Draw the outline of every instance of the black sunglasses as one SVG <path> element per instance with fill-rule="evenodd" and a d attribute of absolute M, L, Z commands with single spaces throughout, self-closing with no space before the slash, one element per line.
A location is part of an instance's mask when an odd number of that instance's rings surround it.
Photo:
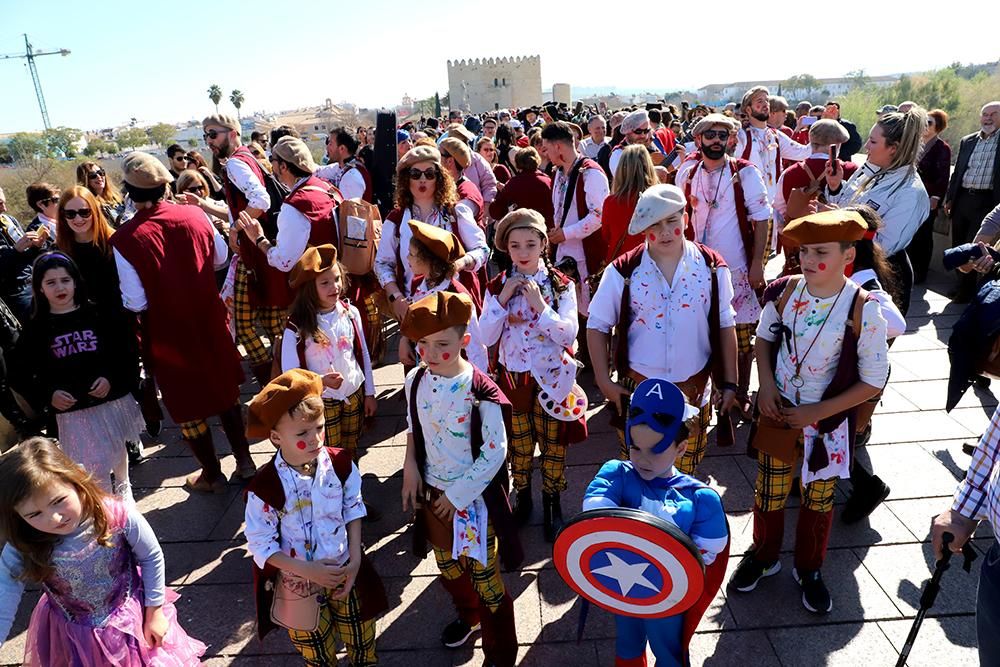
<path fill-rule="evenodd" d="M 633 133 L 638 134 L 647 134 L 652 130 L 649 128 L 639 128 L 641 129 L 636 129 L 632 131 Z"/>
<path fill-rule="evenodd" d="M 68 209 L 64 209 L 63 213 L 66 220 L 73 220 L 78 216 L 82 219 L 89 219 L 93 213 L 90 208 L 78 209 L 80 210 Z"/>
<path fill-rule="evenodd" d="M 705 130 L 702 135 L 704 139 L 713 140 L 717 138 L 723 141 L 727 141 L 730 136 L 730 132 L 727 130 L 713 130 Z"/>
<path fill-rule="evenodd" d="M 53 197 L 46 198 L 39 201 L 39 205 L 43 206 L 47 206 L 50 204 L 59 202 L 60 196 L 55 196 Z"/>
<path fill-rule="evenodd" d="M 223 131 L 213 129 L 203 134 L 203 138 L 207 141 L 208 140 L 212 140 L 216 139 L 219 135 L 224 134 L 228 134 L 229 130 Z"/>
<path fill-rule="evenodd" d="M 205 186 L 199 185 L 195 185 L 189 187 L 185 189 L 185 192 L 198 193 L 198 192 L 205 193 L 206 191 Z"/>
<path fill-rule="evenodd" d="M 419 180 L 423 178 L 427 180 L 435 180 L 439 172 L 437 168 L 433 167 L 423 170 L 412 168 L 409 171 L 409 176 L 411 180 Z"/>
<path fill-rule="evenodd" d="M 102 169 L 98 169 L 87 174 L 89 179 L 96 179 L 100 177 L 104 177 L 106 172 Z"/>

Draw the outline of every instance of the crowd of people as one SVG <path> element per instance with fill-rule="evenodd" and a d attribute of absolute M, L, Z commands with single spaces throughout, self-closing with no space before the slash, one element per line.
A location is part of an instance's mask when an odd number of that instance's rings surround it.
<path fill-rule="evenodd" d="M 519 539 L 534 512 L 533 467 L 541 470 L 542 535 L 552 543 L 565 525 L 566 448 L 587 439 L 587 388 L 600 390 L 617 431 L 618 457 L 600 468 L 584 494 L 583 510 L 631 506 L 676 525 L 692 540 L 705 565 L 725 568 L 730 543 L 721 497 L 698 477 L 714 415 L 717 447 L 732 446 L 740 421 L 751 425 L 746 449 L 757 462 L 752 544 L 727 582 L 733 594 L 749 594 L 779 570 L 787 497 L 801 494 L 792 573 L 808 611 L 826 615 L 835 603 L 822 575 L 838 478 L 852 483 L 843 521 L 860 522 L 891 494 L 888 486 L 854 457 L 871 433 L 871 416 L 889 377 L 888 345 L 905 330 L 912 286 L 927 280 L 938 208 L 952 217 L 953 244 L 994 242 L 1000 206 L 999 101 L 982 107 L 981 131 L 963 139 L 952 175 L 950 146 L 939 137 L 949 116 L 911 103 L 881 109 L 865 143 L 836 101 L 795 106 L 758 85 L 726 108 L 657 104 L 617 111 L 560 105 L 412 120 L 395 128 L 396 149 L 377 146 L 378 127 L 336 128 L 327 135 L 322 165 L 291 126 L 242 138 L 238 120 L 216 113 L 202 122 L 212 161 L 174 144 L 162 160 L 138 151 L 124 158 L 120 185 L 95 161 L 80 163 L 74 184 L 33 183 L 26 194 L 37 217 L 25 226 L 0 209 L 1 411 L 24 441 L 0 458 L 0 637 L 7 638 L 26 583 L 45 590 L 28 627 L 25 664 L 195 665 L 206 647 L 180 627 L 156 536 L 133 502 L 128 466 L 142 460 L 141 431 L 157 436 L 166 409 L 199 466 L 184 482 L 192 493 L 224 493 L 229 484 L 246 484 L 245 535 L 253 566 L 258 635 L 283 627 L 307 665 L 335 664 L 339 640 L 355 666 L 377 664 L 375 619 L 387 606 L 385 591 L 363 548 L 362 527 L 394 501 L 365 494 L 359 449 L 366 423 L 379 412 L 373 368 L 382 363 L 391 331 L 406 375 L 407 437 L 402 493 L 421 557 L 431 550 L 456 613 L 441 630 L 441 643 L 456 648 L 481 631 L 487 665 L 513 666 L 517 655 L 517 619 L 501 570 L 517 570 L 524 556 Z M 617 617 L 616 665 L 644 665 L 647 642 L 660 664 L 686 664 L 689 632 L 700 612 L 654 620 Z M 1000 492 L 991 480 L 1000 429 L 996 416 L 951 512 L 936 519 L 935 538 L 952 529 L 959 549 Z M 988 255 L 968 264 L 953 299 L 966 303 L 993 262 Z M 208 423 L 217 415 L 237 464 L 231 480 L 224 476 Z M 996 631 L 998 595 L 980 598 L 980 635 Z M 249 444 L 264 438 L 277 448 L 273 459 L 258 469 Z M 260 390 L 245 410 L 240 401 L 244 360 Z M 386 203 L 374 174 L 389 162 L 395 175 Z M 785 258 L 780 278 L 767 281 L 764 270 L 776 255 Z M 1000 660 L 995 641 L 981 644 L 985 665 Z"/>

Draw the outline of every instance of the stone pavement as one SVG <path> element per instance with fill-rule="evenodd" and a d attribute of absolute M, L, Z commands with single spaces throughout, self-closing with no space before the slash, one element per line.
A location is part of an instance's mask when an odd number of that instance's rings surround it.
<path fill-rule="evenodd" d="M 893 665 L 911 624 L 931 562 L 928 532 L 930 517 L 949 506 L 949 499 L 969 462 L 961 444 L 976 442 L 998 401 L 988 390 L 971 390 L 950 415 L 943 411 L 948 364 L 946 343 L 960 310 L 943 296 L 949 277 L 933 273 L 931 285 L 916 289 L 907 332 L 891 349 L 892 379 L 876 416 L 870 445 L 860 453 L 892 488 L 891 498 L 864 523 L 849 527 L 835 520 L 824 576 L 834 596 L 834 609 L 828 616 L 814 616 L 803 608 L 790 570 L 794 518 L 788 522 L 782 572 L 748 595 L 720 593 L 693 641 L 693 665 L 740 666 Z M 301 665 L 286 636 L 275 631 L 262 645 L 254 636 L 250 565 L 242 535 L 243 504 L 238 486 L 219 496 L 189 495 L 182 487 L 183 477 L 195 467 L 172 424 L 146 448 L 147 461 L 132 470 L 137 501 L 164 545 L 168 582 L 180 593 L 179 616 L 188 632 L 208 644 L 208 665 Z M 480 648 L 442 649 L 438 632 L 452 617 L 451 605 L 435 580 L 433 557 L 419 560 L 410 554 L 406 518 L 400 509 L 401 468 L 406 440 L 401 365 L 393 364 L 375 370 L 380 402 L 375 429 L 363 437 L 364 497 L 384 511 L 382 520 L 363 525 L 368 551 L 387 586 L 391 609 L 377 624 L 381 665 L 480 665 Z M 552 567 L 538 518 L 523 532 L 528 556 L 521 572 L 504 576 L 516 599 L 521 665 L 612 665 L 614 621 L 597 608 L 590 614 L 583 643 L 574 642 L 580 605 Z M 979 560 L 971 575 L 954 566 L 910 656 L 910 666 L 976 664 L 974 610 Z M 743 455 L 744 425 L 737 446 L 722 450 L 712 445 L 699 473 L 721 492 L 732 530 L 732 570 L 751 541 L 751 513 L 755 464 Z M 570 448 L 567 467 L 569 487 L 563 502 L 569 516 L 579 506 L 583 490 L 601 463 L 613 456 L 618 446 L 602 405 L 594 407 L 590 440 Z M 18 663 L 22 654 L 25 627 L 38 592 L 26 593 L 10 641 L 0 649 L 0 664 Z M 993 535 L 985 524 L 973 541 L 981 554 L 989 547 Z M 259 465 L 272 456 L 272 446 L 266 441 L 252 446 Z M 218 424 L 212 431 L 222 452 L 227 446 Z M 223 460 L 225 472 L 233 472 L 233 458 Z M 837 516 L 847 495 L 839 489 Z"/>

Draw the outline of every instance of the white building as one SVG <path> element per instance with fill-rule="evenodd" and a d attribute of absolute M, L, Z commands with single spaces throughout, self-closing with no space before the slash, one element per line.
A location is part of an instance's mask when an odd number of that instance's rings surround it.
<path fill-rule="evenodd" d="M 449 97 L 450 107 L 473 113 L 479 113 L 501 108 L 524 107 L 542 104 L 542 92 L 540 62 L 539 56 L 511 57 L 448 61 Z"/>
<path fill-rule="evenodd" d="M 810 90 L 799 88 L 790 88 L 783 85 L 788 80 L 748 81 L 720 84 L 711 84 L 698 89 L 698 101 L 712 105 L 719 105 L 731 102 L 739 103 L 744 93 L 754 86 L 766 86 L 774 96 L 779 93 L 791 102 L 815 96 L 814 103 L 821 104 L 830 98 L 846 93 L 857 85 L 857 79 L 850 77 L 838 77 L 840 78 L 817 79 L 817 85 Z M 899 81 L 900 75 L 865 77 L 866 83 L 880 87 L 887 87 Z"/>

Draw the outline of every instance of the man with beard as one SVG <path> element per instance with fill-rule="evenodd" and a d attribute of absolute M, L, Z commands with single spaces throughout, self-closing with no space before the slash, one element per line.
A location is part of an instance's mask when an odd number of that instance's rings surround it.
<path fill-rule="evenodd" d="M 744 411 L 748 406 L 749 381 L 753 358 L 753 336 L 761 311 L 755 290 L 764 288 L 763 256 L 767 240 L 767 222 L 771 216 L 768 194 L 759 171 L 751 162 L 727 156 L 727 148 L 734 143 L 739 126 L 736 120 L 720 114 L 710 114 L 696 124 L 692 132 L 699 151 L 698 158 L 684 161 L 678 172 L 675 184 L 685 192 L 689 224 L 686 230 L 688 238 L 713 249 L 722 255 L 731 272 L 733 291 L 732 304 L 735 314 L 738 354 L 738 401 Z"/>
<path fill-rule="evenodd" d="M 659 164 L 665 156 L 653 145 L 653 134 L 649 114 L 645 109 L 633 111 L 623 118 L 620 128 L 624 138 L 612 151 L 609 160 L 609 169 L 613 179 L 624 148 L 629 145 L 638 144 L 645 146 L 652 154 L 654 165 Z"/>
<path fill-rule="evenodd" d="M 757 86 L 747 91 L 743 97 L 740 108 L 746 116 L 748 123 L 747 128 L 738 130 L 735 156 L 752 163 L 759 171 L 767 188 L 768 204 L 773 203 L 777 188 L 777 182 L 782 170 L 782 159 L 798 161 L 808 158 L 811 153 L 810 145 L 797 143 L 782 133 L 768 126 L 770 115 L 769 90 L 765 87 Z M 772 232 L 769 230 L 767 238 L 773 244 Z M 768 227 L 772 228 L 772 223 L 768 222 Z"/>
<path fill-rule="evenodd" d="M 326 140 L 326 151 L 329 161 L 327 165 L 319 168 L 315 175 L 320 178 L 331 182 L 338 188 L 345 199 L 359 198 L 371 204 L 373 195 L 371 177 L 366 166 L 355 157 L 360 144 L 356 135 L 345 127 L 339 127 L 331 130 Z"/>
<path fill-rule="evenodd" d="M 230 244 L 239 256 L 233 294 L 236 341 L 244 347 L 252 372 L 262 388 L 270 379 L 271 356 L 257 331 L 258 326 L 264 329 L 272 342 L 285 324 L 285 313 L 291 297 L 286 274 L 269 265 L 266 256 L 259 247 L 260 238 L 254 239 L 239 233 L 240 227 L 236 224 L 242 211 L 255 220 L 265 215 L 271 206 L 271 199 L 266 188 L 263 168 L 246 147 L 241 144 L 239 122 L 232 117 L 220 114 L 207 117 L 203 120 L 204 139 L 217 160 L 224 161 L 224 192 L 231 224 Z M 276 237 L 276 230 L 272 230 L 272 242 Z"/>

